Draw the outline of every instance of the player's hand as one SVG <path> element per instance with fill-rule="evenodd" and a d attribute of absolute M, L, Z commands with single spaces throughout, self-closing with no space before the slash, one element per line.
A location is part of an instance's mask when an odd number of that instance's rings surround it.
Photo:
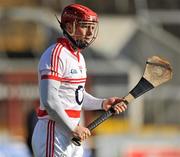
<path fill-rule="evenodd" d="M 117 114 L 118 114 L 125 111 L 127 108 L 127 106 L 124 102 L 122 98 L 115 97 L 111 97 L 111 98 L 104 100 L 102 106 L 105 111 L 106 111 L 112 107 L 113 107 L 116 113 Z"/>
<path fill-rule="evenodd" d="M 77 138 L 81 141 L 83 141 L 89 137 L 90 135 L 91 137 L 91 133 L 89 129 L 85 127 L 79 125 L 77 126 L 76 127 L 73 132 L 73 136 Z"/>

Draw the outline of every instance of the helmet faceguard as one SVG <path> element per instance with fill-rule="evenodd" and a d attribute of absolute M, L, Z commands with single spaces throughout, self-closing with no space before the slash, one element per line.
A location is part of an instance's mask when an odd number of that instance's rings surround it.
<path fill-rule="evenodd" d="M 72 22 L 74 23 L 73 26 L 74 27 L 72 32 L 73 32 L 71 35 L 75 41 L 77 46 L 77 47 L 82 49 L 87 47 L 96 39 L 98 32 L 98 24 L 97 22 L 81 21 L 74 21 L 76 22 Z M 88 36 L 84 35 L 78 35 L 74 33 L 74 32 L 77 28 L 75 27 L 80 27 L 91 30 L 89 31 L 89 35 Z"/>
<path fill-rule="evenodd" d="M 96 39 L 98 32 L 98 18 L 96 13 L 88 8 L 84 6 L 77 4 L 73 4 L 64 8 L 63 12 L 61 16 L 61 22 L 58 20 L 63 31 L 64 35 L 66 35 L 73 44 L 78 48 L 83 49 L 87 47 Z M 91 29 L 91 33 L 88 37 L 80 35 L 77 35 L 75 32 L 78 26 L 83 27 L 85 27 Z M 72 28 L 73 28 L 72 32 L 68 32 L 66 28 L 66 24 L 68 23 L 72 24 Z"/>

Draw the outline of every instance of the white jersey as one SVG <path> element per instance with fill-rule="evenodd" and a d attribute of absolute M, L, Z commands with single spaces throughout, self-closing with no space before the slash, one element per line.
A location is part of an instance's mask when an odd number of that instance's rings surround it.
<path fill-rule="evenodd" d="M 76 125 L 79 123 L 80 113 L 82 105 L 81 106 L 83 99 L 83 94 L 86 78 L 86 67 L 84 59 L 81 53 L 79 51 L 75 54 L 74 50 L 70 47 L 69 42 L 64 38 L 60 38 L 57 43 L 48 48 L 42 56 L 39 63 L 39 79 L 43 80 L 44 79 L 50 79 L 59 80 L 61 83 L 61 87 L 59 90 L 59 94 L 58 94 L 61 100 L 60 104 L 64 109 L 64 110 L 72 121 L 70 121 Z M 48 116 L 44 113 L 45 109 L 44 105 L 41 100 L 39 115 L 37 116 L 41 117 Z"/>

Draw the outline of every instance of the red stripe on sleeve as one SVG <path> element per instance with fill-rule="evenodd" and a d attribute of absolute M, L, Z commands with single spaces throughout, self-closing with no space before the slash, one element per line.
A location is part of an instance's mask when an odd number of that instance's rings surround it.
<path fill-rule="evenodd" d="M 56 45 L 52 53 L 52 54 L 51 58 L 52 56 L 51 61 L 51 74 L 54 75 L 55 75 L 55 73 L 59 72 L 57 71 L 58 69 L 58 58 L 60 54 L 62 47 L 62 45 L 60 43 Z"/>
<path fill-rule="evenodd" d="M 61 51 L 63 47 L 64 46 L 60 46 L 57 53 L 56 57 L 55 70 L 56 74 L 54 75 L 58 76 L 59 62 L 59 58 Z"/>

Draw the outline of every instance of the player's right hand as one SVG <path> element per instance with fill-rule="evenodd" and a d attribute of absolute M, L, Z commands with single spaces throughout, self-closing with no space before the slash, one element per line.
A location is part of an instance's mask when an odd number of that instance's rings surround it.
<path fill-rule="evenodd" d="M 103 102 L 102 106 L 105 111 L 107 111 L 112 107 L 115 111 L 116 114 L 118 114 L 125 111 L 127 108 L 127 106 L 124 102 L 123 98 L 116 97 L 112 97 L 110 98 L 109 98 L 103 101 Z"/>
<path fill-rule="evenodd" d="M 74 133 L 72 133 L 74 137 L 78 138 L 80 141 L 84 141 L 86 139 L 90 136 L 91 136 L 91 133 L 89 129 L 85 127 L 79 125 L 77 126 L 76 127 L 73 132 Z"/>

